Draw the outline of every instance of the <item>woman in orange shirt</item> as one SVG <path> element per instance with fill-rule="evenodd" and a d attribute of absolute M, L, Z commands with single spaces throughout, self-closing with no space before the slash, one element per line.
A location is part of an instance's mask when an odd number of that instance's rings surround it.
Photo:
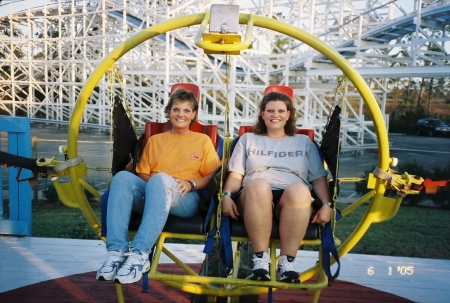
<path fill-rule="evenodd" d="M 199 209 L 200 194 L 196 191 L 206 186 L 216 168 L 220 166 L 220 160 L 210 139 L 207 135 L 190 131 L 189 127 L 196 121 L 198 113 L 198 101 L 193 93 L 180 89 L 173 93 L 165 109 L 166 116 L 169 120 L 172 126 L 170 131 L 150 137 L 136 168 L 136 175 L 127 171 L 121 171 L 112 178 L 108 203 L 107 236 L 106 247 L 108 252 L 107 259 L 97 273 L 96 280 L 113 280 L 117 283 L 126 284 L 139 281 L 144 273 L 150 269 L 149 254 L 163 229 L 169 214 L 184 217 L 193 216 Z M 128 225 L 132 211 L 143 215 L 142 222 L 132 242 L 128 244 Z"/>

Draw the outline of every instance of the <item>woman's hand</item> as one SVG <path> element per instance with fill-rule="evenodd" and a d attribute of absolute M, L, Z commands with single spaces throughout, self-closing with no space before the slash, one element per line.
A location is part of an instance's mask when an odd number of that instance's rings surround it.
<path fill-rule="evenodd" d="M 327 204 L 323 204 L 322 206 L 317 212 L 313 218 L 311 222 L 311 223 L 324 224 L 328 223 L 331 219 L 332 213 L 332 208 L 328 205 Z"/>
<path fill-rule="evenodd" d="M 222 201 L 222 211 L 223 215 L 228 216 L 236 220 L 238 220 L 239 214 L 237 206 L 230 196 L 223 196 Z"/>
<path fill-rule="evenodd" d="M 223 188 L 223 192 L 235 193 L 238 192 L 242 184 L 243 175 L 235 172 L 229 172 L 226 180 L 225 185 Z M 228 195 L 227 196 L 223 196 L 222 201 L 222 212 L 225 216 L 229 216 L 234 219 L 238 221 L 239 213 L 238 208 L 234 201 L 230 198 L 232 197 Z"/>
<path fill-rule="evenodd" d="M 130 159 L 126 166 L 125 167 L 124 171 L 125 170 L 131 172 L 133 172 L 133 167 L 134 161 L 133 163 L 134 159 L 132 157 L 131 153 L 129 153 L 129 159 Z"/>
<path fill-rule="evenodd" d="M 330 201 L 331 197 L 327 177 L 321 177 L 312 181 L 314 192 L 317 196 L 320 201 Z M 332 209 L 328 204 L 323 204 L 319 211 L 315 215 L 310 223 L 324 224 L 328 223 L 331 219 L 332 213 Z"/>
<path fill-rule="evenodd" d="M 188 181 L 180 179 L 175 179 L 178 184 L 177 187 L 179 192 L 181 196 L 185 196 L 184 195 L 192 190 L 192 184 Z"/>

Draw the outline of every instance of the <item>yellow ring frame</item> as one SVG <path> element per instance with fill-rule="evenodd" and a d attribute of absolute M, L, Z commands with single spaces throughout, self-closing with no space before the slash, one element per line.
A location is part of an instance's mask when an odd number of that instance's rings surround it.
<path fill-rule="evenodd" d="M 333 62 L 356 87 L 371 113 L 378 140 L 378 167 L 383 171 L 388 171 L 391 160 L 389 156 L 389 146 L 387 132 L 381 111 L 371 91 L 357 70 L 343 57 L 329 45 L 308 33 L 296 27 L 271 18 L 241 13 L 239 17 L 239 24 L 247 24 L 251 21 L 255 27 L 260 27 L 279 32 L 303 42 L 316 50 Z M 205 12 L 176 18 L 152 26 L 134 35 L 116 48 L 100 63 L 87 80 L 78 97 L 69 123 L 67 154 L 69 159 L 77 157 L 77 140 L 82 114 L 92 92 L 102 77 L 115 63 L 119 59 L 132 49 L 147 40 L 164 33 L 180 28 L 201 24 L 205 17 Z M 400 198 L 395 200 L 384 197 L 387 184 L 385 180 L 377 179 L 373 190 L 354 203 L 342 212 L 344 216 L 366 201 L 371 200 L 367 211 L 354 231 L 338 249 L 340 258 L 350 251 L 358 242 L 372 223 L 386 221 L 395 215 L 401 202 Z M 100 236 L 101 227 L 86 198 L 82 185 L 85 183 L 82 178 L 85 174 L 82 167 L 76 166 L 69 168 L 69 175 L 72 182 L 73 190 L 78 206 L 83 212 L 89 223 Z M 317 273 L 317 265 L 301 273 L 301 280 L 306 281 Z"/>

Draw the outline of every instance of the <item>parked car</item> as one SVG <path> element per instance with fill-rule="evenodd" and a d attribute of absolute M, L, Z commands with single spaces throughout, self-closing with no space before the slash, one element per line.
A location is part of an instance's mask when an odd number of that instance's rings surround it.
<path fill-rule="evenodd" d="M 425 134 L 429 136 L 439 135 L 443 135 L 447 136 L 450 135 L 450 126 L 448 125 L 443 121 L 439 119 L 429 118 L 425 119 L 419 119 L 416 125 L 416 134 L 418 135 Z"/>

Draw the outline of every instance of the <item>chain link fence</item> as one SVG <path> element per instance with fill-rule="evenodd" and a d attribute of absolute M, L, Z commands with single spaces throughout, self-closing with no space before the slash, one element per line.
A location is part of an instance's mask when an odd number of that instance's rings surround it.
<path fill-rule="evenodd" d="M 77 144 L 77 153 L 84 161 L 88 169 L 85 180 L 102 194 L 107 189 L 111 176 L 110 172 L 112 157 L 112 142 L 108 131 L 96 129 L 86 129 L 80 129 Z M 55 157 L 55 160 L 64 161 L 64 154 L 59 152 L 60 146 L 67 145 L 68 127 L 42 123 L 32 123 L 31 127 L 32 145 L 32 158 L 50 158 Z M 32 188 L 33 203 L 44 201 L 49 198 L 55 198 L 56 192 L 51 181 L 49 179 L 38 177 L 38 185 Z M 9 200 L 9 168 L 2 165 L 2 186 L 1 191 L 3 203 L 3 219 L 8 219 L 8 212 L 7 212 Z M 8 134 L 5 132 L 0 132 L 0 150 L 8 153 Z M 70 182 L 70 178 L 62 177 L 59 182 Z"/>

